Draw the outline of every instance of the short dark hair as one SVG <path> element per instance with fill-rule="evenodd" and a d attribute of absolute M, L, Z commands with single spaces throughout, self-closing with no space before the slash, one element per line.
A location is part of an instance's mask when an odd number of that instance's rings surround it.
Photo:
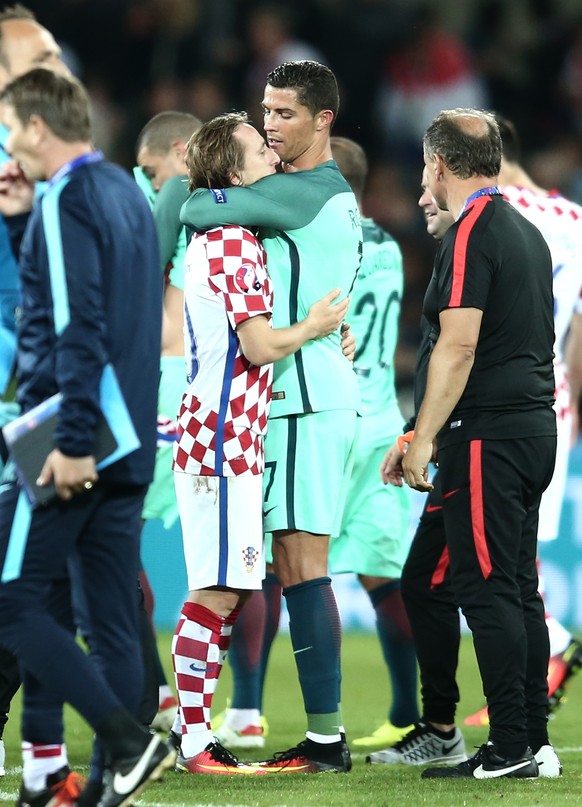
<path fill-rule="evenodd" d="M 336 77 L 330 68 L 318 62 L 310 60 L 301 60 L 283 63 L 270 72 L 267 76 L 267 83 L 277 89 L 296 89 L 298 102 L 309 110 L 310 114 L 314 116 L 323 110 L 331 110 L 336 119 L 339 109 L 339 92 Z"/>
<path fill-rule="evenodd" d="M 333 158 L 337 164 L 340 171 L 351 187 L 357 198 L 361 199 L 363 193 L 368 170 L 368 161 L 363 148 L 357 142 L 345 137 L 339 137 L 333 136 L 330 141 L 331 145 Z"/>
<path fill-rule="evenodd" d="M 188 171 L 190 191 L 200 188 L 212 188 L 217 189 L 232 186 L 231 173 L 240 173 L 244 170 L 245 160 L 245 153 L 242 145 L 234 135 L 235 130 L 241 125 L 248 123 L 248 115 L 243 112 L 234 112 L 218 116 L 202 124 L 189 140 L 186 148 L 185 161 Z"/>
<path fill-rule="evenodd" d="M 2 24 L 8 21 L 17 20 L 28 20 L 34 22 L 38 21 L 35 14 L 23 5 L 19 3 L 9 6 L 0 10 L 0 64 L 9 71 L 10 67 L 4 46 Z"/>
<path fill-rule="evenodd" d="M 36 68 L 10 82 L 0 94 L 0 102 L 13 106 L 17 116 L 23 125 L 27 124 L 33 114 L 42 118 L 53 133 L 64 142 L 91 141 L 91 130 L 88 95 L 82 84 L 74 78 L 57 74 L 53 71 L 42 68 Z"/>
<path fill-rule="evenodd" d="M 499 128 L 492 113 L 480 110 L 459 108 L 440 112 L 433 120 L 427 129 L 423 139 L 424 154 L 431 160 L 438 153 L 449 170 L 461 180 L 479 176 L 486 177 L 495 177 L 499 174 L 502 148 Z"/>
<path fill-rule="evenodd" d="M 137 151 L 144 147 L 154 152 L 166 153 L 170 148 L 174 140 L 179 139 L 187 142 L 195 131 L 201 126 L 201 121 L 195 116 L 189 113 L 178 111 L 164 111 L 151 118 L 142 129 L 137 139 Z"/>
<path fill-rule="evenodd" d="M 521 142 L 516 128 L 513 122 L 498 113 L 495 113 L 495 119 L 498 125 L 502 143 L 502 152 L 503 156 L 508 162 L 515 163 L 520 163 L 522 156 Z"/>

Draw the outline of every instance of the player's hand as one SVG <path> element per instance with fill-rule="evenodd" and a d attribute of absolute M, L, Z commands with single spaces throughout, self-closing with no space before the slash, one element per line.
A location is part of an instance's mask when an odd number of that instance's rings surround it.
<path fill-rule="evenodd" d="M 384 484 L 389 483 L 398 487 L 403 487 L 403 475 L 402 462 L 404 455 L 403 451 L 399 448 L 398 443 L 394 443 L 387 451 L 380 466 L 380 475 Z"/>
<path fill-rule="evenodd" d="M 355 338 L 351 332 L 349 323 L 343 321 L 341 328 L 341 345 L 343 354 L 350 362 L 354 362 L 356 350 L 356 342 Z"/>
<path fill-rule="evenodd" d="M 430 462 L 433 457 L 433 446 L 432 442 L 421 441 L 416 435 L 408 445 L 408 448 L 402 460 L 402 467 L 404 479 L 409 486 L 414 489 L 423 492 L 428 492 L 432 490 L 433 486 L 428 480 L 428 467 Z"/>
<path fill-rule="evenodd" d="M 34 198 L 34 184 L 27 179 L 18 164 L 13 160 L 6 163 L 0 167 L 0 213 L 5 216 L 12 216 L 28 212 L 32 209 Z"/>
<path fill-rule="evenodd" d="M 344 319 L 348 309 L 350 300 L 346 298 L 337 303 L 332 302 L 341 294 L 341 289 L 337 288 L 312 305 L 306 318 L 306 323 L 313 332 L 311 338 L 316 339 L 324 337 L 337 330 L 340 326 Z"/>
<path fill-rule="evenodd" d="M 95 466 L 95 460 L 94 456 L 72 457 L 65 455 L 57 449 L 53 449 L 47 457 L 37 480 L 37 485 L 43 487 L 54 481 L 57 494 L 60 498 L 66 501 L 71 499 L 75 495 L 90 490 L 98 480 L 98 476 Z"/>

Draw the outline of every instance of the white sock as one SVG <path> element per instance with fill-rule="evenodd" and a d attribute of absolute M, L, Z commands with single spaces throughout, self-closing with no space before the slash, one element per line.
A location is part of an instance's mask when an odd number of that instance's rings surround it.
<path fill-rule="evenodd" d="M 179 709 L 178 708 L 171 730 L 180 736 L 182 735 L 182 726 Z"/>
<path fill-rule="evenodd" d="M 237 709 L 231 708 L 227 710 L 224 721 L 226 725 L 236 731 L 240 731 L 250 726 L 260 726 L 260 711 L 257 709 Z"/>
<path fill-rule="evenodd" d="M 173 698 L 173 694 L 169 684 L 159 685 L 159 699 L 158 701 L 160 707 L 166 698 Z"/>
<path fill-rule="evenodd" d="M 324 735 L 309 731 L 306 732 L 306 737 L 314 742 L 322 744 L 330 744 L 340 742 L 341 738 L 340 734 L 334 735 Z"/>
<path fill-rule="evenodd" d="M 46 777 L 68 764 L 66 744 L 34 744 L 27 742 L 22 742 L 23 774 L 23 784 L 30 791 L 36 792 L 46 789 Z"/>

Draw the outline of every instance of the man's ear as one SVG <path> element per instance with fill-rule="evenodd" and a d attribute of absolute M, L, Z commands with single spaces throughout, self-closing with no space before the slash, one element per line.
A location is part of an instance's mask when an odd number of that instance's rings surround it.
<path fill-rule="evenodd" d="M 187 143 L 180 139 L 177 138 L 172 141 L 170 148 L 181 161 L 184 161 L 187 147 Z"/>
<path fill-rule="evenodd" d="M 238 175 L 233 172 L 229 172 L 229 180 L 231 185 L 234 186 L 239 186 L 243 184 L 242 179 Z"/>
<path fill-rule="evenodd" d="M 334 113 L 330 110 L 323 110 L 318 113 L 317 117 L 316 130 L 319 131 L 326 128 L 330 129 L 334 119 Z"/>
<path fill-rule="evenodd" d="M 50 130 L 43 118 L 37 114 L 32 114 L 24 128 L 28 128 L 34 137 L 36 142 L 40 142 Z"/>
<path fill-rule="evenodd" d="M 435 154 L 433 163 L 434 163 L 433 169 L 435 177 L 437 181 L 442 180 L 444 175 L 445 165 L 443 158 L 439 154 Z"/>

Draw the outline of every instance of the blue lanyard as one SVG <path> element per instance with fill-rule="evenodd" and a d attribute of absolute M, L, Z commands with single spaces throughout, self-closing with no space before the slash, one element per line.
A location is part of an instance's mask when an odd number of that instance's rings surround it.
<path fill-rule="evenodd" d="M 82 165 L 97 162 L 103 160 L 105 155 L 100 151 L 94 151 L 87 154 L 84 154 L 66 163 L 58 169 L 56 173 L 51 178 L 48 183 L 49 188 L 53 186 L 64 177 Z"/>
<path fill-rule="evenodd" d="M 502 195 L 500 189 L 496 186 L 490 186 L 478 190 L 469 196 L 465 202 L 460 214 L 459 213 L 459 218 L 465 211 L 470 203 L 476 199 L 483 196 L 490 195 L 488 196 Z"/>

